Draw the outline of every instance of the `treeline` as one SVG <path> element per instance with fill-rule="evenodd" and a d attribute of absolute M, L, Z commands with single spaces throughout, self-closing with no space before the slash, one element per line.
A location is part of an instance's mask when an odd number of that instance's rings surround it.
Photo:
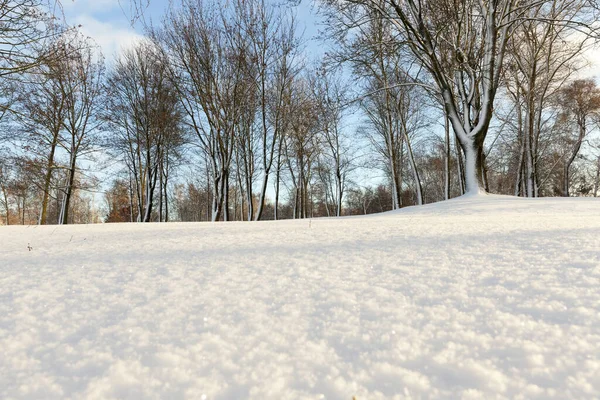
<path fill-rule="evenodd" d="M 470 11 L 488 3 L 464 1 L 460 7 L 442 7 L 446 1 L 418 2 L 420 9 L 394 8 L 390 2 L 325 2 L 322 7 L 329 50 L 321 60 L 310 56 L 292 7 L 259 0 L 214 1 L 186 0 L 171 5 L 159 26 L 149 27 L 145 39 L 122 51 L 108 66 L 95 43 L 72 28 L 61 26 L 37 0 L 0 0 L 0 40 L 13 41 L 0 66 L 0 125 L 0 213 L 3 224 L 181 221 L 217 221 L 301 218 L 372 213 L 443 200 L 480 188 L 489 192 L 532 197 L 582 195 L 597 196 L 600 183 L 600 143 L 595 136 L 600 111 L 600 91 L 593 80 L 577 78 L 586 65 L 584 54 L 595 42 L 592 34 L 594 10 L 586 1 L 492 2 L 478 14 Z M 515 6 L 521 17 L 512 21 L 514 14 L 497 14 Z M 411 32 L 411 24 L 421 24 L 423 29 Z"/>

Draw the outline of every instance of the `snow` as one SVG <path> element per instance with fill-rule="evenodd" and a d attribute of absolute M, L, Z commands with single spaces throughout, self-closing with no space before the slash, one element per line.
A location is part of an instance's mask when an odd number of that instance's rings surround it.
<path fill-rule="evenodd" d="M 120 224 L 84 226 L 4 227 L 0 229 L 0 399 L 353 399 L 451 398 L 456 399 L 537 398 L 541 399 L 598 398 L 600 394 L 600 202 L 594 199 L 522 199 L 494 196 L 475 196 L 368 217 L 254 223 Z"/>

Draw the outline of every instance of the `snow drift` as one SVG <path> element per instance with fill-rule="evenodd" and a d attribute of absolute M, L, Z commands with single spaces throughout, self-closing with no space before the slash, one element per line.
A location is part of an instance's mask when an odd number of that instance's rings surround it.
<path fill-rule="evenodd" d="M 251 223 L 191 223 L 82 226 L 0 227 L 0 399 L 91 399 L 340 399 L 451 398 L 592 398 L 600 395 L 600 201 L 581 199 L 522 199 L 492 196 L 478 196 L 368 217 Z"/>

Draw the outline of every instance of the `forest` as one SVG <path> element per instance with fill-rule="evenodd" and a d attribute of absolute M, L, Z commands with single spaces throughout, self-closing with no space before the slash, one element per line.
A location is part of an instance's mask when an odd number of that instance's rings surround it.
<path fill-rule="evenodd" d="M 109 222 L 250 221 L 368 214 L 446 200 L 468 193 L 484 192 L 525 197 L 598 196 L 600 189 L 600 92 L 589 57 L 598 51 L 598 6 L 594 0 L 321 0 L 312 6 L 320 22 L 318 38 L 305 37 L 294 3 L 265 0 L 179 0 L 169 3 L 160 22 L 145 25 L 144 36 L 108 61 L 96 42 L 59 16 L 60 3 L 39 0 L 0 0 L 0 225 L 65 224 Z"/>

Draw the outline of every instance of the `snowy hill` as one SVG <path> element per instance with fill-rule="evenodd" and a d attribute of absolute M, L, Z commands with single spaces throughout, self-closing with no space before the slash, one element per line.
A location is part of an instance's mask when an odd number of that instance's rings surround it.
<path fill-rule="evenodd" d="M 18 227 L 0 227 L 0 398 L 35 399 L 304 399 L 487 398 L 598 398 L 600 394 L 600 201 L 593 199 L 521 199 L 483 195 L 368 217 L 277 222 Z"/>

